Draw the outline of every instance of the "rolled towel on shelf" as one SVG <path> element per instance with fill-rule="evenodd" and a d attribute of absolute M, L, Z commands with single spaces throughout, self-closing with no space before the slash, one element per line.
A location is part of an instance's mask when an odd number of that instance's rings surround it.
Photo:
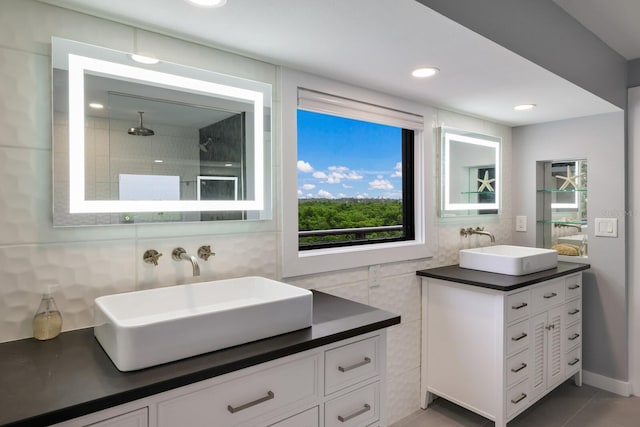
<path fill-rule="evenodd" d="M 578 246 L 569 244 L 555 244 L 550 248 L 557 251 L 559 255 L 574 256 L 580 256 L 580 249 Z"/>

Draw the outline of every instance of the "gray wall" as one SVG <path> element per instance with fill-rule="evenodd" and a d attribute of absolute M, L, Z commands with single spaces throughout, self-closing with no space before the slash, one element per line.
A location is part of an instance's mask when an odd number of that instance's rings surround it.
<path fill-rule="evenodd" d="M 628 88 L 640 86 L 640 58 L 632 60 L 627 62 L 628 68 L 628 77 L 627 84 Z"/>
<path fill-rule="evenodd" d="M 513 232 L 513 243 L 517 245 L 535 246 L 536 180 L 536 161 L 586 158 L 589 166 L 588 185 L 588 210 L 589 260 L 592 268 L 585 274 L 583 308 L 584 317 L 583 366 L 585 370 L 616 379 L 626 381 L 628 377 L 628 362 L 625 241 L 625 149 L 624 112 L 622 112 L 528 126 L 513 128 L 513 170 L 518 172 L 513 174 L 513 214 L 528 216 L 528 232 Z M 618 238 L 593 237 L 594 220 L 597 216 L 618 218 Z"/>
<path fill-rule="evenodd" d="M 533 62 L 622 108 L 626 108 L 626 77 L 627 67 L 626 60 L 614 51 L 551 0 L 416 0 L 419 2 L 482 35 Z"/>

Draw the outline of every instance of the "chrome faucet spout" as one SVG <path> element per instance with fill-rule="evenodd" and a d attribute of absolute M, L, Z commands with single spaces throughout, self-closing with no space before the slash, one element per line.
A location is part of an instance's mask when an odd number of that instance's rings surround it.
<path fill-rule="evenodd" d="M 495 243 L 495 236 L 491 233 L 487 231 L 484 231 L 484 228 L 478 227 L 474 228 L 470 227 L 465 229 L 464 228 L 460 230 L 460 235 L 466 237 L 467 237 L 474 234 L 480 235 L 484 235 L 489 237 L 492 244 Z"/>
<path fill-rule="evenodd" d="M 193 276 L 200 276 L 200 270 L 197 258 L 193 255 L 189 255 L 183 248 L 179 247 L 173 250 L 172 254 L 172 258 L 177 261 L 185 260 L 191 262 L 192 268 Z"/>

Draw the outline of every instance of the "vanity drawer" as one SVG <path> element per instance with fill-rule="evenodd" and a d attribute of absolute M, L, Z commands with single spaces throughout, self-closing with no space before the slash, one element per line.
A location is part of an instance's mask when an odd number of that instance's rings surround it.
<path fill-rule="evenodd" d="M 371 338 L 356 342 L 340 347 L 326 351 L 325 356 L 325 394 L 328 395 L 334 392 L 356 383 L 375 376 L 379 374 L 379 337 L 377 336 Z"/>
<path fill-rule="evenodd" d="M 566 328 L 566 348 L 571 349 L 581 344 L 582 336 L 581 323 L 577 323 L 573 325 Z"/>
<path fill-rule="evenodd" d="M 582 293 L 582 284 L 581 275 L 575 275 L 569 277 L 565 279 L 566 291 L 566 299 L 567 301 L 572 299 L 581 297 Z"/>
<path fill-rule="evenodd" d="M 578 347 L 575 349 L 570 351 L 566 354 L 565 363 L 565 376 L 568 377 L 574 374 L 580 370 L 582 366 L 582 347 Z"/>
<path fill-rule="evenodd" d="M 319 364 L 318 355 L 294 361 L 223 382 L 207 388 L 201 389 L 170 399 L 158 403 L 158 427 L 172 427 L 186 425 L 191 427 L 206 426 L 231 426 L 271 412 L 276 411 L 318 395 L 318 374 Z"/>
<path fill-rule="evenodd" d="M 512 354 L 524 349 L 528 347 L 529 341 L 529 321 L 527 320 L 518 323 L 507 328 L 506 335 L 507 345 L 506 343 L 507 350 L 507 354 Z"/>
<path fill-rule="evenodd" d="M 316 407 L 310 409 L 286 419 L 275 424 L 272 424 L 267 427 L 319 427 L 319 413 L 317 405 Z"/>
<path fill-rule="evenodd" d="M 525 291 L 514 294 L 507 296 L 507 310 L 506 315 L 507 323 L 527 317 L 530 311 L 531 295 L 529 291 Z"/>
<path fill-rule="evenodd" d="M 529 380 L 526 380 L 508 389 L 506 395 L 507 417 L 508 417 L 523 409 L 528 406 L 529 400 Z"/>
<path fill-rule="evenodd" d="M 378 420 L 379 416 L 380 391 L 379 384 L 380 383 L 376 382 L 368 386 L 353 391 L 345 395 L 340 396 L 330 401 L 325 404 L 325 427 L 345 427 L 366 426 Z"/>
<path fill-rule="evenodd" d="M 564 302 L 565 288 L 565 279 L 557 279 L 559 280 L 554 280 L 544 286 L 538 287 L 532 290 L 532 308 L 534 313 L 541 311 L 560 303 Z"/>
<path fill-rule="evenodd" d="M 113 415 L 113 410 L 114 409 L 103 411 L 102 415 L 98 414 L 99 413 L 92 414 L 57 424 L 53 427 L 148 427 L 149 421 L 148 407 L 146 407 L 117 415 Z M 105 415 L 105 413 L 112 415 L 112 416 Z"/>
<path fill-rule="evenodd" d="M 521 381 L 528 377 L 529 371 L 529 352 L 525 350 L 507 359 L 506 368 L 507 385 L 508 387 Z"/>
<path fill-rule="evenodd" d="M 569 302 L 565 304 L 566 320 L 566 324 L 570 324 L 574 323 L 578 321 L 582 318 L 582 308 L 581 299 L 577 299 Z"/>

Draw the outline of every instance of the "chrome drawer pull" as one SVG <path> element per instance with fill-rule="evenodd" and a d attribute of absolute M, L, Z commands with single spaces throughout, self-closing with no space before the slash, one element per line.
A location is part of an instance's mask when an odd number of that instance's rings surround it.
<path fill-rule="evenodd" d="M 572 341 L 580 337 L 580 334 L 576 333 L 575 333 L 571 336 L 567 338 Z"/>
<path fill-rule="evenodd" d="M 523 303 L 516 305 L 512 306 L 512 309 L 517 310 L 521 309 L 528 306 L 528 304 L 524 302 Z"/>
<path fill-rule="evenodd" d="M 347 372 L 349 371 L 365 365 L 371 363 L 371 359 L 369 357 L 365 357 L 363 361 L 357 363 L 346 367 L 338 366 L 338 370 L 341 372 Z"/>
<path fill-rule="evenodd" d="M 581 360 L 578 358 L 576 358 L 570 362 L 567 363 L 571 366 L 572 366 L 578 363 Z"/>
<path fill-rule="evenodd" d="M 228 411 L 232 414 L 270 400 L 274 399 L 275 395 L 272 391 L 268 391 L 267 396 L 258 399 L 236 407 L 234 407 L 230 405 L 227 406 Z"/>
<path fill-rule="evenodd" d="M 367 412 L 372 408 L 369 404 L 364 404 L 363 408 L 345 417 L 338 415 L 338 420 L 343 423 L 348 421 L 358 416 Z"/>
<path fill-rule="evenodd" d="M 521 365 L 517 368 L 511 368 L 511 371 L 514 373 L 516 373 L 522 370 L 527 367 L 527 364 L 525 363 L 521 363 Z"/>
<path fill-rule="evenodd" d="M 548 299 L 552 298 L 557 296 L 557 293 L 553 292 L 549 294 L 545 294 L 543 297 L 543 298 Z"/>
<path fill-rule="evenodd" d="M 521 333 L 520 335 L 516 337 L 511 337 L 512 341 L 518 341 L 528 336 L 527 335 L 526 333 Z"/>
<path fill-rule="evenodd" d="M 581 288 L 580 287 L 580 285 L 574 284 L 576 285 L 572 285 L 568 287 L 569 290 L 573 290 Z"/>
<path fill-rule="evenodd" d="M 516 404 L 520 402 L 528 396 L 524 393 L 522 393 L 517 399 L 513 399 L 512 398 L 511 403 Z"/>
<path fill-rule="evenodd" d="M 580 312 L 580 310 L 578 309 L 574 309 L 568 312 L 569 315 L 574 315 Z"/>

